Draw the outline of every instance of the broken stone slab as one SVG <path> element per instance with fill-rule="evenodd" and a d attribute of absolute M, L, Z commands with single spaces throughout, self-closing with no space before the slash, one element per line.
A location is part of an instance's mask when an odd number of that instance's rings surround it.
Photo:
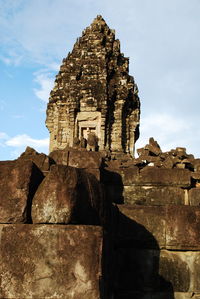
<path fill-rule="evenodd" d="M 149 156 L 149 150 L 145 148 L 139 148 L 138 150 L 137 148 L 137 153 L 139 157 L 142 156 Z"/>
<path fill-rule="evenodd" d="M 0 241 L 0 271 L 1 275 L 0 288 L 0 299 L 9 298 L 22 299 L 34 298 L 85 299 L 96 299 L 100 298 L 101 263 L 102 255 L 102 230 L 99 226 L 51 225 L 0 225 L 1 236 Z"/>
<path fill-rule="evenodd" d="M 32 199 L 38 187 L 42 181 L 44 177 L 42 173 L 36 165 L 32 161 L 28 160 L 19 159 L 12 161 L 1 161 L 0 164 L 0 223 L 22 223 L 31 222 L 31 205 Z"/>
<path fill-rule="evenodd" d="M 35 163 L 40 170 L 45 174 L 48 170 L 49 171 L 51 165 L 55 163 L 50 157 L 43 153 L 39 153 L 35 150 L 32 148 L 28 146 L 25 151 L 21 155 L 18 159 L 26 161 L 29 160 Z"/>
<path fill-rule="evenodd" d="M 199 231 L 200 223 L 200 207 L 184 206 L 167 206 L 166 229 L 166 249 L 187 250 L 200 250 L 200 229 Z"/>
<path fill-rule="evenodd" d="M 175 164 L 175 161 L 173 160 L 176 160 L 171 157 L 167 156 L 163 162 L 162 163 L 162 167 L 164 168 L 168 168 L 172 169 Z"/>
<path fill-rule="evenodd" d="M 120 245 L 118 246 L 125 246 L 122 244 L 126 244 L 126 241 L 132 244 L 132 247 L 141 248 L 154 248 L 156 249 L 161 248 L 165 248 L 166 243 L 165 238 L 166 212 L 166 208 L 163 206 L 134 206 L 125 204 L 123 205 L 118 205 L 119 213 L 118 237 Z"/>
<path fill-rule="evenodd" d="M 101 185 L 93 175 L 82 170 L 76 168 L 63 165 L 53 165 L 50 170 L 49 174 L 47 175 L 38 189 L 33 199 L 32 208 L 32 217 L 33 223 L 61 223 L 66 224 L 70 223 L 85 224 L 99 224 L 101 212 L 102 212 L 103 200 Z"/>
<path fill-rule="evenodd" d="M 191 184 L 191 174 L 189 170 L 185 169 L 164 169 L 153 167 L 146 167 L 140 171 L 140 179 L 138 183 L 145 185 L 153 185 L 170 186 L 183 187 L 185 188 L 190 186 Z"/>
<path fill-rule="evenodd" d="M 146 148 L 144 149 L 149 151 L 149 155 L 153 155 L 157 156 L 161 154 L 162 152 L 159 145 L 158 145 L 157 141 L 156 141 L 151 137 L 149 140 L 149 144 L 148 144 L 144 147 Z"/>
<path fill-rule="evenodd" d="M 184 159 L 188 157 L 186 156 L 188 156 L 186 152 L 186 148 L 182 147 L 177 147 L 175 151 L 175 155 L 181 159 Z"/>

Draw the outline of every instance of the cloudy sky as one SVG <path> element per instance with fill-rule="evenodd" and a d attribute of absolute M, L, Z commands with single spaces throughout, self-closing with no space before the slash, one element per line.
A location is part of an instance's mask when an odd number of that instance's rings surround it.
<path fill-rule="evenodd" d="M 48 152 L 48 141 L 49 135 L 45 126 L 46 108 L 49 92 L 52 88 L 54 79 L 62 60 L 71 50 L 76 38 L 80 36 L 83 29 L 90 24 L 97 14 L 101 14 L 111 29 L 116 29 L 116 36 L 121 42 L 121 49 L 125 56 L 130 57 L 130 74 L 134 76 L 139 89 L 142 111 L 141 115 L 140 138 L 136 145 L 136 149 L 148 143 L 148 138 L 152 136 L 158 141 L 164 151 L 180 146 L 186 147 L 188 153 L 193 153 L 196 157 L 200 157 L 200 131 L 199 127 L 200 103 L 200 0 L 84 0 L 0 0 L 0 160 L 14 159 L 29 145 L 41 152 Z"/>

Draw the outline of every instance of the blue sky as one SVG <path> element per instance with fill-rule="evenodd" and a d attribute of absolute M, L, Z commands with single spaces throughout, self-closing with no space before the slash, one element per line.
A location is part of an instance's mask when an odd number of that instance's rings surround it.
<path fill-rule="evenodd" d="M 199 128 L 200 100 L 200 1 L 196 0 L 108 0 L 0 0 L 0 160 L 13 159 L 19 156 L 26 146 L 30 145 L 39 151 L 48 153 L 48 143 L 49 133 L 45 126 L 46 110 L 49 92 L 52 88 L 54 79 L 62 60 L 72 48 L 76 38 L 80 36 L 83 29 L 90 24 L 97 14 L 101 14 L 111 28 L 116 30 L 116 36 L 121 42 L 121 49 L 125 56 L 130 57 L 130 74 L 134 76 L 139 89 L 142 111 L 141 115 L 140 138 L 136 144 L 136 148 L 142 147 L 148 142 L 148 138 L 152 136 L 158 141 L 164 151 L 180 146 L 186 147 L 188 153 L 193 153 L 196 157 L 200 157 L 200 132 Z"/>

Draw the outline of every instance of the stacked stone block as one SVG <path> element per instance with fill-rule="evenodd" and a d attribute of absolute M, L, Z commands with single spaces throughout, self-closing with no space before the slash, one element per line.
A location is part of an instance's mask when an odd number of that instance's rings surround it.
<path fill-rule="evenodd" d="M 101 187 L 96 178 L 85 170 L 58 164 L 51 158 L 43 154 L 39 154 L 30 147 L 16 161 L 0 161 L 0 286 L 0 299 L 22 299 L 35 298 L 45 299 L 49 298 L 62 299 L 92 299 L 101 298 L 102 270 L 101 271 L 102 257 L 103 235 L 101 224 L 103 220 L 101 205 L 103 201 Z"/>
<path fill-rule="evenodd" d="M 199 228 L 200 216 L 199 197 L 200 193 L 199 182 L 199 159 L 195 159 L 193 155 L 187 155 L 185 148 L 178 148 L 167 153 L 163 153 L 156 141 L 150 138 L 150 142 L 143 149 L 139 149 L 140 156 L 134 160 L 125 155 L 119 159 L 113 160 L 106 158 L 105 167 L 100 174 L 105 187 L 107 198 L 115 203 L 116 209 L 113 226 L 114 234 L 115 271 L 114 298 L 126 299 L 137 298 L 154 299 L 160 298 L 173 299 L 200 298 L 199 274 L 200 270 L 199 260 L 200 254 L 200 238 Z M 174 163 L 169 163 L 170 159 Z"/>

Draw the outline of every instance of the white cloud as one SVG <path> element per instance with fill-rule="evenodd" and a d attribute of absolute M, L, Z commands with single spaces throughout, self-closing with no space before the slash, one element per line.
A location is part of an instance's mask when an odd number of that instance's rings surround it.
<path fill-rule="evenodd" d="M 36 139 L 32 138 L 29 136 L 25 134 L 21 134 L 23 135 L 18 135 L 9 139 L 4 143 L 9 146 L 16 147 L 29 146 L 37 148 L 47 148 L 49 144 L 49 138 L 40 139 Z"/>
<path fill-rule="evenodd" d="M 28 146 L 32 147 L 39 152 L 43 152 L 47 154 L 48 154 L 49 142 L 49 138 L 39 139 L 37 139 L 33 138 L 26 134 L 17 135 L 13 137 L 8 136 L 5 132 L 0 132 L 0 144 L 1 148 L 5 150 L 9 153 L 10 157 L 8 158 L 17 158 L 25 149 Z M 10 152 L 9 148 L 13 148 Z"/>
<path fill-rule="evenodd" d="M 5 141 L 8 140 L 9 136 L 5 133 L 4 132 L 0 132 L 0 147 L 5 147 L 6 145 L 5 146 Z"/>
<path fill-rule="evenodd" d="M 9 139 L 9 136 L 4 132 L 0 132 L 0 147 L 5 147 L 6 145 L 5 146 L 5 141 Z"/>
<path fill-rule="evenodd" d="M 4 132 L 0 132 L 0 139 L 5 140 L 9 138 L 9 136 Z"/>
<path fill-rule="evenodd" d="M 34 73 L 35 77 L 34 81 L 40 86 L 39 88 L 35 88 L 34 90 L 35 94 L 38 98 L 46 103 L 48 102 L 49 95 L 51 90 L 53 87 L 54 82 L 54 78 L 52 77 L 52 73 L 48 72 L 44 72 L 43 74 L 40 70 L 40 72 Z"/>

